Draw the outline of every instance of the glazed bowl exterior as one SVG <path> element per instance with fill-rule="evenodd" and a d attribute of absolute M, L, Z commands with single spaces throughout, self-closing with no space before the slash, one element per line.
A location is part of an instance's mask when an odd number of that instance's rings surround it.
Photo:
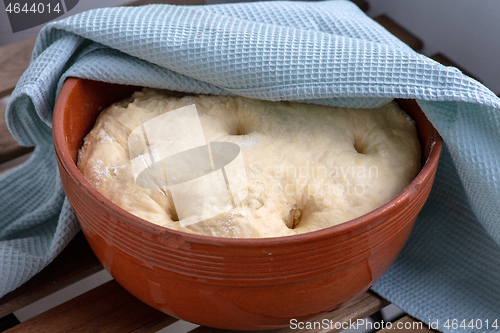
<path fill-rule="evenodd" d="M 231 239 L 196 235 L 166 229 L 136 217 L 112 203 L 87 182 L 76 166 L 77 152 L 100 111 L 112 103 L 124 98 L 140 88 L 71 78 L 65 82 L 56 104 L 53 119 L 53 135 L 60 173 L 65 191 L 89 243 L 98 258 L 114 279 L 133 295 L 147 304 L 172 316 L 198 324 L 227 329 L 268 329 L 289 326 L 291 318 L 300 321 L 308 320 L 340 307 L 368 289 L 381 277 L 395 260 L 408 238 L 418 214 L 428 197 L 435 175 L 442 144 L 440 137 L 414 101 L 401 99 L 400 105 L 416 121 L 422 148 L 422 169 L 414 181 L 398 196 L 383 206 L 363 216 L 336 226 L 309 233 L 293 236 L 259 239 Z"/>

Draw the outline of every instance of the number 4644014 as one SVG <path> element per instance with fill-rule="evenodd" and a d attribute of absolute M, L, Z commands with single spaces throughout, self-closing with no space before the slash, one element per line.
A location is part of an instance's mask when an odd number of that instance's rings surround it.
<path fill-rule="evenodd" d="M 52 6 L 50 3 L 34 3 L 30 5 L 26 3 L 22 4 L 23 3 L 8 3 L 6 8 L 6 12 L 10 14 L 15 13 L 13 14 L 24 13 L 59 13 L 64 9 L 60 8 L 59 2 Z"/>
<path fill-rule="evenodd" d="M 465 320 L 451 319 L 447 319 L 443 326 L 448 329 L 457 329 L 461 328 L 466 329 L 466 328 L 475 329 L 490 329 L 494 328 L 496 331 L 499 327 L 498 319 L 491 321 L 487 319 L 484 320 L 480 319 Z"/>

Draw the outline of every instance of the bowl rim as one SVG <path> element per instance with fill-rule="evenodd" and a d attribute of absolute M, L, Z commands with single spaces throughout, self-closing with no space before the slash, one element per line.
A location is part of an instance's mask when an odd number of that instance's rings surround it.
<path fill-rule="evenodd" d="M 153 234 L 164 237 L 176 236 L 182 238 L 185 242 L 221 246 L 255 247 L 279 245 L 284 243 L 291 244 L 295 243 L 312 242 L 327 238 L 334 234 L 351 232 L 369 222 L 385 211 L 391 212 L 400 204 L 411 196 L 411 191 L 426 179 L 432 176 L 433 170 L 438 162 L 442 147 L 442 138 L 433 126 L 432 143 L 428 156 L 420 171 L 411 183 L 393 199 L 379 207 L 357 218 L 326 228 L 305 233 L 294 235 L 260 238 L 231 238 L 201 235 L 171 229 L 153 223 L 136 216 L 117 205 L 107 198 L 91 185 L 81 173 L 72 158 L 67 146 L 63 129 L 65 105 L 73 90 L 80 81 L 93 81 L 79 78 L 69 77 L 64 83 L 56 99 L 53 115 L 52 130 L 55 150 L 59 165 L 64 169 L 71 178 L 75 182 L 85 191 L 96 199 L 100 204 L 110 208 L 112 212 L 120 217 L 122 222 L 134 228 L 139 228 Z"/>

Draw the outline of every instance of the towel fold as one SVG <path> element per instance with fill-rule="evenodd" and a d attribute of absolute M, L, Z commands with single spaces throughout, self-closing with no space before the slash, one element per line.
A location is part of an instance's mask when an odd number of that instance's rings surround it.
<path fill-rule="evenodd" d="M 445 144 L 432 193 L 419 218 L 407 245 L 396 262 L 372 289 L 423 322 L 439 321 L 439 330 L 446 332 L 499 332 L 491 323 L 500 321 L 500 100 L 487 88 L 453 68 L 443 66 L 413 51 L 368 17 L 349 1 L 299 2 L 276 1 L 204 6 L 182 6 L 156 5 L 91 10 L 47 25 L 40 33 L 33 52 L 32 61 L 11 96 L 6 113 L 8 127 L 20 144 L 37 147 L 27 164 L 0 176 L 0 193 L 3 199 L 0 210 L 0 296 L 20 286 L 57 256 L 79 229 L 77 221 L 64 195 L 56 165 L 51 134 L 51 115 L 58 92 L 67 76 L 197 93 L 243 96 L 269 100 L 289 100 L 349 107 L 377 107 L 395 98 L 411 98 L 416 100 L 443 138 Z M 445 326 L 446 320 L 482 320 L 483 328 Z"/>

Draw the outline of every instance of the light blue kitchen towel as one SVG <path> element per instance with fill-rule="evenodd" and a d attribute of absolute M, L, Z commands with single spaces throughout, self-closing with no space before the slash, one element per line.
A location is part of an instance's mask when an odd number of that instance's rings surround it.
<path fill-rule="evenodd" d="M 41 32 L 35 46 L 31 63 L 12 94 L 7 111 L 7 123 L 14 137 L 23 145 L 37 147 L 27 164 L 2 176 L 0 180 L 1 205 L 0 210 L 0 295 L 7 293 L 23 283 L 49 263 L 64 247 L 78 230 L 77 222 L 65 198 L 57 170 L 51 136 L 51 116 L 56 97 L 66 77 L 76 77 L 198 93 L 238 95 L 266 100 L 294 100 L 338 106 L 373 107 L 381 105 L 396 97 L 416 99 L 443 138 L 445 145 L 431 198 L 421 213 L 407 246 L 397 261 L 373 289 L 412 315 L 426 322 L 439 323 L 439 329 L 448 332 L 499 332 L 500 317 L 500 101 L 490 90 L 453 68 L 445 67 L 415 52 L 394 37 L 348 1 L 304 2 L 286 2 L 277 1 L 204 6 L 176 6 L 160 5 L 92 10 L 47 25 Z M 462 319 L 470 326 L 463 328 Z"/>

